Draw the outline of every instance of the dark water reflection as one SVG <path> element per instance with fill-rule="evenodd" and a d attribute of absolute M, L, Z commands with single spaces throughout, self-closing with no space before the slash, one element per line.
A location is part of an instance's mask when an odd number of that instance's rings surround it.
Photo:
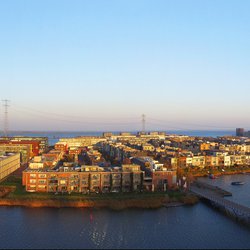
<path fill-rule="evenodd" d="M 0 207 L 0 236 L 1 248 L 113 248 L 250 248 L 250 230 L 240 225 L 205 205 L 201 203 L 192 207 L 163 208 L 156 210 L 134 210 L 134 209 L 117 212 L 106 210 L 84 209 L 74 209 L 70 208 L 58 209 L 40 208 L 32 209 L 16 207 Z"/>

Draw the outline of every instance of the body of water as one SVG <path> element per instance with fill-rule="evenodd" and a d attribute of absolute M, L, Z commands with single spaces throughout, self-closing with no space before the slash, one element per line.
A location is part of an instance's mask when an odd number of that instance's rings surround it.
<path fill-rule="evenodd" d="M 17 132 L 10 132 L 9 135 L 12 136 L 45 136 L 49 138 L 49 145 L 54 145 L 59 140 L 58 138 L 68 137 L 85 136 L 102 136 L 103 132 L 99 132 L 95 131 L 91 132 L 82 131 L 76 132 L 59 132 L 39 131 L 41 132 L 36 131 L 24 132 L 21 131 Z M 235 131 L 223 131 L 203 130 L 188 130 L 184 131 L 180 130 L 174 130 L 170 131 L 166 131 L 167 134 L 187 135 L 190 136 L 204 136 L 208 137 L 227 136 L 233 136 L 235 135 Z M 119 134 L 119 132 L 115 131 L 112 132 L 115 134 Z M 130 132 L 136 134 L 137 132 L 133 131 L 135 132 Z"/>
<path fill-rule="evenodd" d="M 250 229 L 225 216 L 225 215 L 200 201 L 197 205 L 167 208 L 163 208 L 151 210 L 147 209 L 129 209 L 118 212 L 104 209 L 62 208 L 58 209 L 54 208 L 33 208 L 11 207 L 0 207 L 0 248 L 96 248 L 106 249 L 111 248 L 155 248 L 189 248 L 194 249 L 219 248 L 250 249 Z M 250 175 L 235 175 L 233 176 L 224 176 L 219 179 L 213 180 L 206 178 L 200 178 L 204 181 L 223 187 L 233 193 L 231 199 L 245 205 L 250 205 L 249 193 Z M 237 180 L 245 181 L 245 185 L 241 186 L 232 186 L 230 182 Z"/>
<path fill-rule="evenodd" d="M 61 209 L 39 208 L 0 207 L 0 248 L 67 248 L 99 248 L 103 249 L 114 248 L 192 248 L 200 249 L 205 248 L 250 248 L 250 232 L 249 230 L 209 207 L 201 203 L 191 207 L 163 208 L 155 210 L 137 210 L 131 209 L 118 212 L 106 210 L 62 208 Z"/>

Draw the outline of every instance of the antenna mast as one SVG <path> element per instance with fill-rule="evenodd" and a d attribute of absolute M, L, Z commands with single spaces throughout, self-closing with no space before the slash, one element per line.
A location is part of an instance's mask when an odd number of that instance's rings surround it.
<path fill-rule="evenodd" d="M 145 133 L 145 125 L 146 121 L 145 116 L 146 118 L 145 114 L 142 114 L 142 132 Z"/>

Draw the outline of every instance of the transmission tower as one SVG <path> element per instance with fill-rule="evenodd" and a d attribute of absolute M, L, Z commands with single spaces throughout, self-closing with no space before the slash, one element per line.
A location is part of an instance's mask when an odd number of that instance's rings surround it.
<path fill-rule="evenodd" d="M 10 101 L 6 99 L 1 101 L 3 102 L 4 113 L 4 136 L 7 137 L 8 133 L 8 111 L 9 103 Z"/>
<path fill-rule="evenodd" d="M 145 127 L 146 119 L 144 118 L 146 118 L 145 114 L 142 114 L 142 132 L 145 133 Z"/>

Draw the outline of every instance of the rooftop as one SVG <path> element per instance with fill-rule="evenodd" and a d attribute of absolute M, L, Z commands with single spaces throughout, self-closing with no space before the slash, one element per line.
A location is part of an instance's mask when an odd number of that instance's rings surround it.
<path fill-rule="evenodd" d="M 9 157 L 17 154 L 18 153 L 5 153 L 2 155 L 0 155 L 0 161 L 1 161 Z"/>

